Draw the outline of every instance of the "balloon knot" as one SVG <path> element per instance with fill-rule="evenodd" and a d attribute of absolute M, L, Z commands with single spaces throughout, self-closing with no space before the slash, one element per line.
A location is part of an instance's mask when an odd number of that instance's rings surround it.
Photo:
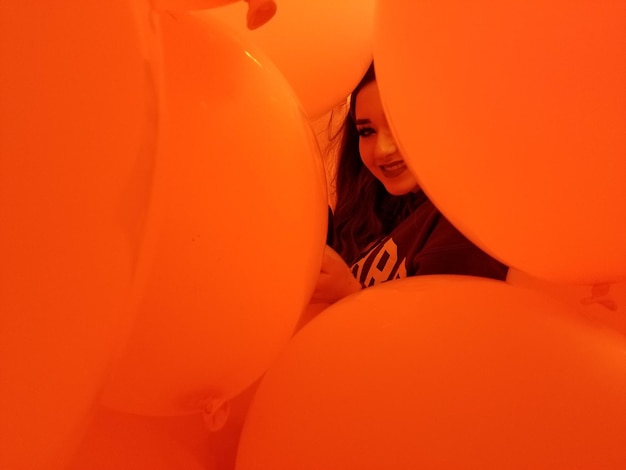
<path fill-rule="evenodd" d="M 205 427 L 212 432 L 217 431 L 223 427 L 227 421 L 230 411 L 230 402 L 221 399 L 207 398 L 201 401 L 201 406 Z"/>
<path fill-rule="evenodd" d="M 616 302 L 609 296 L 610 292 L 610 284 L 606 283 L 600 284 L 594 284 L 591 288 L 591 296 L 582 299 L 581 302 L 584 305 L 599 304 L 612 311 L 617 311 L 618 307 Z"/>
<path fill-rule="evenodd" d="M 266 23 L 275 15 L 277 8 L 276 3 L 272 0 L 244 0 L 248 3 L 247 24 L 248 29 L 253 30 L 258 28 Z"/>

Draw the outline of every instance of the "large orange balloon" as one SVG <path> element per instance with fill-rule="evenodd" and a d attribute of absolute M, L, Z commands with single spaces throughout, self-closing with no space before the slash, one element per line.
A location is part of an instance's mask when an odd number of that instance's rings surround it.
<path fill-rule="evenodd" d="M 103 407 L 96 407 L 95 417 L 90 423 L 87 431 L 70 464 L 65 470 L 114 470 L 118 469 L 141 470 L 215 470 L 225 469 L 219 463 L 216 456 L 220 450 L 213 447 L 201 415 L 166 417 L 149 417 L 120 412 Z"/>
<path fill-rule="evenodd" d="M 436 205 L 470 239 L 497 258 L 522 271 L 547 280 L 587 284 L 626 280 L 626 61 L 626 3 L 620 0 L 602 1 L 585 0 L 565 1 L 519 0 L 502 2 L 450 0 L 436 1 L 401 0 L 378 3 L 375 31 L 375 59 L 381 92 L 392 127 L 409 166 Z"/>
<path fill-rule="evenodd" d="M 512 285 L 527 288 L 552 297 L 566 303 L 588 319 L 596 322 L 601 326 L 612 329 L 620 333 L 626 338 L 626 282 L 616 283 L 603 283 L 590 285 L 558 283 L 544 280 L 529 275 L 516 269 L 511 268 L 508 272 L 506 281 Z"/>
<path fill-rule="evenodd" d="M 364 73 L 372 60 L 374 17 L 374 0 L 278 0 L 276 15 L 259 29 L 249 30 L 242 18 L 245 14 L 246 3 L 240 2 L 205 11 L 200 15 L 219 19 L 248 41 L 254 43 L 271 59 L 293 88 L 308 115 L 312 119 L 318 118 L 345 100 Z"/>
<path fill-rule="evenodd" d="M 157 98 L 149 60 L 152 41 L 148 4 L 120 0 L 107 5 L 79 0 L 65 0 L 60 2 L 4 1 L 0 3 L 0 427 L 0 467 L 4 470 L 63 469 L 75 448 L 107 376 L 116 350 L 121 346 L 134 314 L 128 306 L 138 262 L 151 186 L 157 136 Z"/>
<path fill-rule="evenodd" d="M 246 417 L 237 458 L 237 470 L 265 469 L 288 470 L 327 469 L 430 469 L 463 470 L 470 469 L 545 470 L 562 469 L 626 469 L 626 345 L 623 337 L 596 328 L 558 301 L 497 281 L 470 277 L 441 275 L 409 278 L 372 287 L 332 305 L 298 333 L 263 378 Z"/>
<path fill-rule="evenodd" d="M 236 2 L 240 0 L 152 0 L 155 10 L 174 11 L 189 11 L 213 8 Z"/>
<path fill-rule="evenodd" d="M 263 25 L 271 19 L 272 19 L 276 11 L 276 5 L 274 0 L 245 0 L 248 10 L 246 15 L 238 18 L 238 23 L 244 24 L 250 29 L 255 29 Z M 156 10 L 163 11 L 189 11 L 207 9 L 225 5 L 239 0 L 153 0 L 153 4 Z"/>
<path fill-rule="evenodd" d="M 317 280 L 326 233 L 327 204 L 323 170 L 315 137 L 291 90 L 277 70 L 264 57 L 231 36 L 229 30 L 213 21 L 186 13 L 168 13 L 159 17 L 163 51 L 162 121 L 158 171 L 155 182 L 154 217 L 150 230 L 155 255 L 133 337 L 104 396 L 105 403 L 116 409 L 145 414 L 165 415 L 219 410 L 221 404 L 247 387 L 261 375 L 292 334 Z"/>

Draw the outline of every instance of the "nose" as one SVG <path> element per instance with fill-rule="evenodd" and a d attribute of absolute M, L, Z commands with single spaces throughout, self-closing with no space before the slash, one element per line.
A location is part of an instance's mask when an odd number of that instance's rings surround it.
<path fill-rule="evenodd" d="M 376 145 L 376 149 L 378 157 L 384 157 L 395 154 L 398 150 L 396 142 L 390 130 L 391 129 L 383 129 L 378 132 Z"/>

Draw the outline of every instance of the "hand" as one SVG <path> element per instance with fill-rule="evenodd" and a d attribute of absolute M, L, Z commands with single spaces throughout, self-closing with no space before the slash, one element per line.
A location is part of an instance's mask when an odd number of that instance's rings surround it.
<path fill-rule="evenodd" d="M 328 246 L 326 246 L 323 256 L 323 260 L 317 284 L 310 303 L 322 303 L 331 304 L 347 296 L 360 290 L 362 287 L 352 274 L 348 266 L 337 252 Z"/>

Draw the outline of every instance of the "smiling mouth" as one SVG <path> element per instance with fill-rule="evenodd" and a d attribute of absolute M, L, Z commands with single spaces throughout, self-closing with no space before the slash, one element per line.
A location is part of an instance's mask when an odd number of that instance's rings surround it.
<path fill-rule="evenodd" d="M 404 161 L 396 161 L 385 165 L 379 165 L 379 169 L 380 168 L 383 175 L 388 178 L 394 178 L 399 176 L 405 172 L 408 168 Z"/>

